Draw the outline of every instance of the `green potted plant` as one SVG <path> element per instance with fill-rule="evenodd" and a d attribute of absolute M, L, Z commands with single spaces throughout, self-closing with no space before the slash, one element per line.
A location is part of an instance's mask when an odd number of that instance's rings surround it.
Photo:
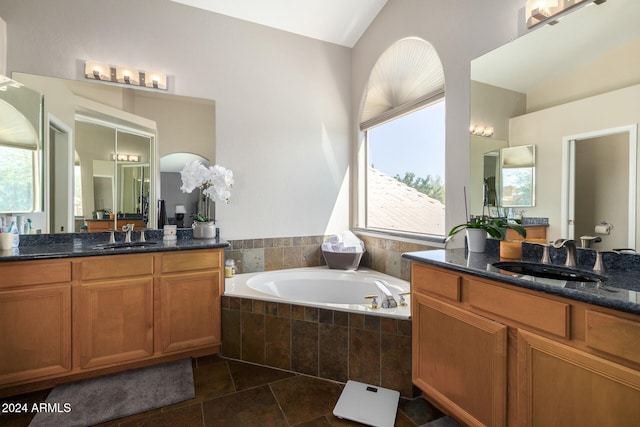
<path fill-rule="evenodd" d="M 503 240 L 506 234 L 506 229 L 510 228 L 514 230 L 523 237 L 526 237 L 526 230 L 521 226 L 519 221 L 512 223 L 503 218 L 496 218 L 478 217 L 472 219 L 465 223 L 453 227 L 448 234 L 446 241 L 450 241 L 459 231 L 466 230 L 468 246 L 470 252 L 484 252 L 487 235 L 497 239 Z"/>

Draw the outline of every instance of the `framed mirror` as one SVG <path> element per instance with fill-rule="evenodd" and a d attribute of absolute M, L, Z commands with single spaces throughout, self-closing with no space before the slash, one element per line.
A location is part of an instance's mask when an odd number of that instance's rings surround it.
<path fill-rule="evenodd" d="M 529 145 L 530 146 L 511 147 L 500 149 L 500 201 L 502 207 L 530 207 L 535 206 L 535 146 Z"/>
<path fill-rule="evenodd" d="M 208 159 L 215 159 L 215 104 L 213 100 L 181 96 L 141 89 L 133 89 L 108 83 L 76 81 L 15 72 L 12 77 L 44 95 L 43 123 L 48 130 L 43 138 L 43 151 L 51 153 L 36 165 L 36 172 L 42 177 L 41 198 L 45 203 L 32 216 L 35 227 L 45 232 L 79 231 L 87 219 L 93 219 L 93 211 L 104 208 L 129 217 L 143 215 L 148 208 L 147 227 L 156 229 L 158 200 L 163 198 L 158 158 L 178 151 L 196 153 Z M 92 172 L 94 159 L 111 163 L 113 202 L 113 206 L 105 208 L 94 201 L 94 177 Z M 147 165 L 148 169 L 139 169 L 133 179 L 133 172 L 115 165 L 113 154 L 127 155 L 127 159 L 118 163 L 136 170 L 136 166 Z M 88 136 L 86 127 L 89 123 L 104 128 L 99 136 Z M 132 183 L 134 179 L 145 183 L 134 191 Z M 115 149 L 116 129 L 119 133 L 119 150 Z M 171 194 L 180 189 L 171 187 L 167 191 Z M 130 181 L 129 185 L 124 184 L 125 179 Z"/>

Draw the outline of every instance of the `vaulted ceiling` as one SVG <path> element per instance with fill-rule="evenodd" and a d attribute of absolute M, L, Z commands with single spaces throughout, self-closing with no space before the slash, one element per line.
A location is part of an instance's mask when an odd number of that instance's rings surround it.
<path fill-rule="evenodd" d="M 238 0 L 171 0 L 176 2 L 244 20 L 313 38 L 349 47 L 353 47 L 360 37 L 387 2 L 387 0 Z"/>

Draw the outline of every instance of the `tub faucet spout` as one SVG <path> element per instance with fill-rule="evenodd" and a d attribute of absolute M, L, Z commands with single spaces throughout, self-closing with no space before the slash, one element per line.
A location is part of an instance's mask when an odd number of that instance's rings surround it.
<path fill-rule="evenodd" d="M 392 294 L 384 282 L 379 280 L 375 280 L 374 282 L 378 288 L 383 294 L 383 297 L 381 306 L 384 308 L 393 308 L 397 307 L 397 302 L 394 298 Z"/>

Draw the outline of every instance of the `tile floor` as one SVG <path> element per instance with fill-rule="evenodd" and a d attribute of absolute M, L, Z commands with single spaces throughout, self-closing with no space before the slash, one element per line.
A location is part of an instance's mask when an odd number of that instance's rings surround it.
<path fill-rule="evenodd" d="M 188 401 L 105 423 L 99 426 L 120 427 L 143 426 L 209 427 L 214 426 L 236 427 L 259 426 L 290 427 L 355 426 L 359 424 L 338 419 L 331 414 L 344 385 L 334 382 L 215 356 L 194 359 L 194 373 L 196 398 Z M 422 398 L 410 399 L 401 398 L 395 425 L 401 427 L 419 426 L 443 416 L 439 411 Z M 0 427 L 27 427 L 32 416 L 9 416 L 3 413 L 0 417 Z M 45 400 L 49 390 L 4 399 L 8 401 L 37 402 Z"/>

